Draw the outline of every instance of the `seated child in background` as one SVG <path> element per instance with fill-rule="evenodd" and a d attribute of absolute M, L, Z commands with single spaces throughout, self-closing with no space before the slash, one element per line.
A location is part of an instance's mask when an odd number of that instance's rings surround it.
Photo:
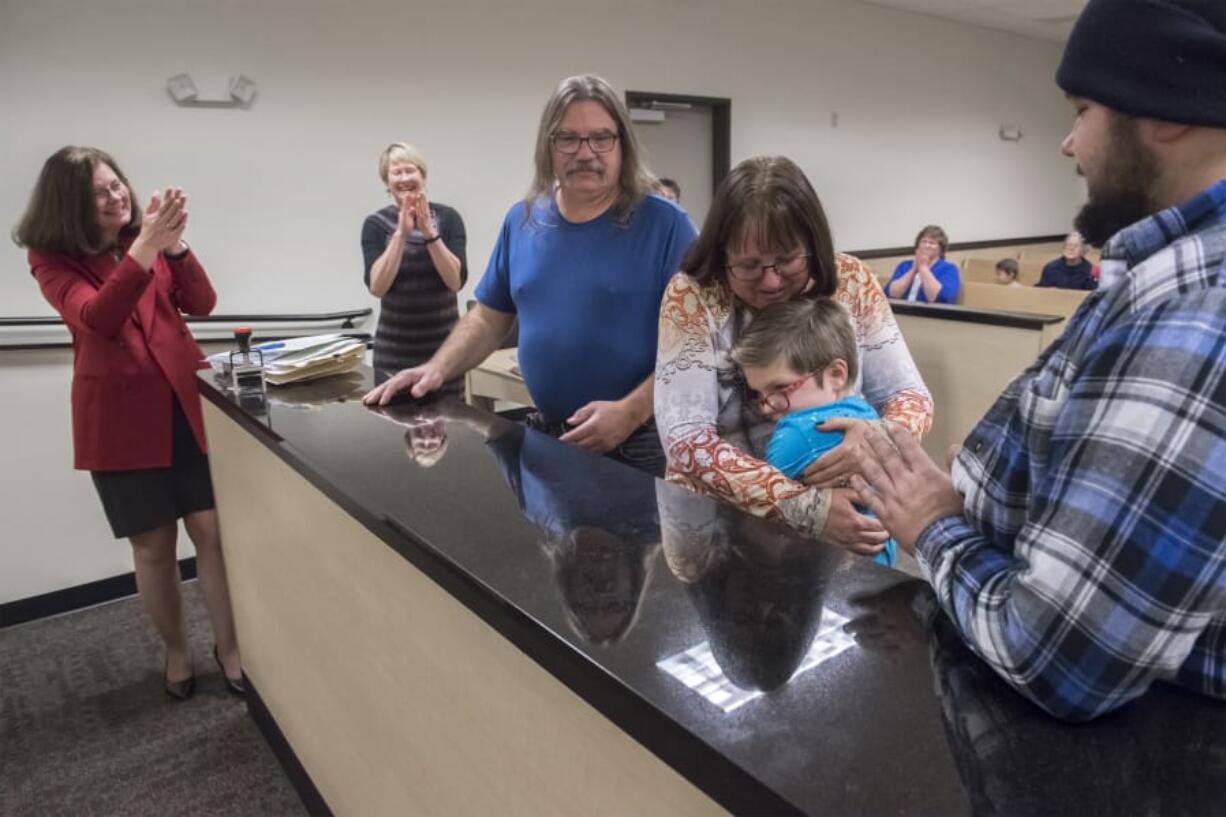
<path fill-rule="evenodd" d="M 879 414 L 853 389 L 857 379 L 858 349 L 850 316 L 832 299 L 822 297 L 769 305 L 755 316 L 730 353 L 731 360 L 741 369 L 750 388 L 757 396 L 750 399 L 763 416 L 777 421 L 766 451 L 765 461 L 795 480 L 814 459 L 843 442 L 843 431 L 821 431 L 816 427 L 835 417 L 879 421 Z M 894 566 L 897 546 L 891 538 L 873 560 L 888 566 Z"/>
<path fill-rule="evenodd" d="M 1023 286 L 1017 280 L 1019 272 L 1019 266 L 1017 261 L 1011 258 L 1006 258 L 997 262 L 995 269 L 996 282 L 1001 285 L 1017 287 Z"/>

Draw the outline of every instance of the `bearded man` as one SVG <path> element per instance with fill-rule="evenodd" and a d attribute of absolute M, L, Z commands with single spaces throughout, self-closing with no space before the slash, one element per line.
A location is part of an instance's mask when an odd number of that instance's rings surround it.
<path fill-rule="evenodd" d="M 1218 699 L 1226 698 L 1226 4 L 1219 0 L 1089 0 L 1072 33 L 1056 78 L 1076 114 L 1063 148 L 1087 180 L 1089 197 L 1075 224 L 1090 243 L 1102 246 L 1101 279 L 1057 341 L 1007 388 L 966 440 L 945 475 L 906 433 L 874 434 L 854 486 L 902 547 L 913 549 L 943 608 L 970 647 L 1013 687 L 1055 715 L 1070 720 L 1090 719 L 1140 697 L 1154 682 L 1170 682 Z"/>

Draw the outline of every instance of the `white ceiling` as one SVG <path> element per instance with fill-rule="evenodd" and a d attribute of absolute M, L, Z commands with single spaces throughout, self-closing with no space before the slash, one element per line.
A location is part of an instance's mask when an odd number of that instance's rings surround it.
<path fill-rule="evenodd" d="M 1086 4 L 1087 0 L 859 0 L 866 3 L 930 15 L 1059 42 L 1065 41 L 1077 16 Z"/>

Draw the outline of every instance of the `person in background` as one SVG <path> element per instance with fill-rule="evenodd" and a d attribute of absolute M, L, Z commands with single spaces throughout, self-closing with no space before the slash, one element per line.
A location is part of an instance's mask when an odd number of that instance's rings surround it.
<path fill-rule="evenodd" d="M 439 350 L 425 363 L 402 371 L 366 395 L 367 404 L 386 404 L 401 390 L 419 398 L 481 363 L 505 336 L 517 315 L 519 319 L 518 365 L 537 411 L 528 421 L 535 428 L 586 449 L 661 476 L 666 464 L 653 417 L 652 396 L 658 309 L 662 295 L 696 233 L 684 211 L 653 194 L 656 181 L 641 162 L 641 151 L 621 97 L 600 77 L 585 75 L 564 79 L 548 101 L 541 116 L 535 151 L 536 175 L 527 196 L 508 211 L 484 276 L 475 294 L 478 304 L 463 317 Z"/>
<path fill-rule="evenodd" d="M 679 205 L 681 202 L 681 189 L 679 183 L 675 180 L 670 178 L 662 177 L 658 179 L 657 189 L 659 194 Z"/>
<path fill-rule="evenodd" d="M 790 479 L 799 479 L 814 460 L 844 442 L 844 431 L 820 429 L 831 418 L 849 418 L 879 423 L 880 414 L 852 388 L 858 373 L 858 352 L 855 333 L 848 313 L 832 298 L 816 298 L 811 301 L 790 301 L 769 305 L 756 316 L 731 350 L 730 359 L 739 367 L 750 389 L 751 405 L 775 425 L 764 458 Z M 892 567 L 896 558 L 896 544 L 890 539 L 873 560 Z"/>
<path fill-rule="evenodd" d="M 381 301 L 372 362 L 377 371 L 388 374 L 426 362 L 438 349 L 458 321 L 457 294 L 467 280 L 465 226 L 459 213 L 449 206 L 429 201 L 427 189 L 428 168 L 422 155 L 406 142 L 393 142 L 379 156 L 379 176 L 394 202 L 364 219 L 361 236 L 367 288 Z M 464 388 L 463 378 L 456 377 L 439 386 L 440 394 L 461 398 Z"/>
<path fill-rule="evenodd" d="M 960 274 L 957 266 L 944 259 L 948 246 L 948 237 L 944 230 L 936 225 L 927 225 L 917 234 L 914 245 L 914 257 L 898 264 L 884 290 L 888 298 L 920 302 L 956 304 L 960 286 Z"/>
<path fill-rule="evenodd" d="M 188 219 L 185 194 L 174 188 L 152 194 L 149 206 L 142 211 L 126 177 L 112 157 L 97 148 L 68 146 L 47 158 L 13 238 L 27 249 L 31 271 L 48 303 L 62 316 L 73 340 L 72 422 L 76 469 L 90 471 L 115 538 L 128 538 L 133 550 L 137 587 L 145 607 L 166 647 L 165 691 L 176 700 L 193 695 L 195 677 L 181 609 L 176 543 L 179 518 L 195 546 L 200 586 L 215 635 L 214 656 L 232 693 L 243 693 L 242 673 L 211 482 L 196 374 L 204 359 L 181 314 L 208 315 L 217 298 L 202 265 L 182 238 Z"/>
<path fill-rule="evenodd" d="M 1226 701 L 1226 342 L 1226 5 L 1217 0 L 1089 0 L 1072 30 L 1056 77 L 1076 116 L 1061 149 L 1083 173 L 1089 194 L 1075 225 L 1091 244 L 1102 246 L 1102 283 L 1083 302 L 1056 343 L 1011 383 L 966 439 L 947 475 L 903 432 L 891 433 L 897 451 L 877 433 L 861 451 L 862 476 L 853 479 L 862 501 L 875 511 L 904 549 L 913 550 L 942 607 L 964 641 L 1011 686 L 1059 718 L 1083 722 L 1123 706 L 1161 681 Z"/>
<path fill-rule="evenodd" d="M 1017 260 L 1010 258 L 1005 258 L 997 262 L 995 266 L 995 277 L 997 283 L 1004 286 L 1017 287 L 1023 286 L 1018 280 L 1019 270 L 1019 266 Z"/>
<path fill-rule="evenodd" d="M 1080 232 L 1072 231 L 1066 237 L 1062 256 L 1046 264 L 1043 269 L 1040 280 L 1036 286 L 1080 290 L 1092 290 L 1097 287 L 1097 283 L 1094 266 L 1085 256 L 1086 251 L 1085 240 Z"/>
<path fill-rule="evenodd" d="M 801 169 L 787 157 L 755 157 L 739 163 L 717 188 L 700 236 L 671 282 L 661 307 L 655 394 L 657 420 L 668 457 L 667 479 L 696 492 L 718 498 L 750 514 L 782 521 L 801 535 L 874 556 L 889 538 L 880 522 L 855 511 L 847 481 L 858 469 L 854 451 L 864 442 L 869 423 L 855 418 L 833 418 L 824 429 L 844 432 L 844 443 L 815 460 L 796 481 L 761 459 L 774 424 L 751 408 L 746 384 L 727 355 L 757 313 L 774 302 L 832 297 L 849 311 L 855 326 L 860 372 L 855 386 L 883 417 L 903 424 L 918 437 L 929 431 L 933 404 L 875 276 L 862 261 L 836 251 L 821 201 Z"/>

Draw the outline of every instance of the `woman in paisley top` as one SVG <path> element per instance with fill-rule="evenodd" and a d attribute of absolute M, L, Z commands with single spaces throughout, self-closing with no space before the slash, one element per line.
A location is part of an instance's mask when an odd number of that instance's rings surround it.
<path fill-rule="evenodd" d="M 852 315 L 861 358 L 858 390 L 886 421 L 896 422 L 920 438 L 931 426 L 933 405 L 878 282 L 864 262 L 834 250 L 827 220 L 814 189 L 797 165 L 785 157 L 760 157 L 741 162 L 719 186 L 699 239 L 691 248 L 662 300 L 655 391 L 655 416 L 668 458 L 668 480 L 717 497 L 757 516 L 778 518 L 802 533 L 869 555 L 879 551 L 888 537 L 878 521 L 856 512 L 847 481 L 857 469 L 853 455 L 869 426 L 864 420 L 836 420 L 825 427 L 845 431 L 844 443 L 814 462 L 797 483 L 761 460 L 773 424 L 753 410 L 745 383 L 727 357 L 733 342 L 757 311 L 771 303 L 792 298 L 830 296 Z"/>

